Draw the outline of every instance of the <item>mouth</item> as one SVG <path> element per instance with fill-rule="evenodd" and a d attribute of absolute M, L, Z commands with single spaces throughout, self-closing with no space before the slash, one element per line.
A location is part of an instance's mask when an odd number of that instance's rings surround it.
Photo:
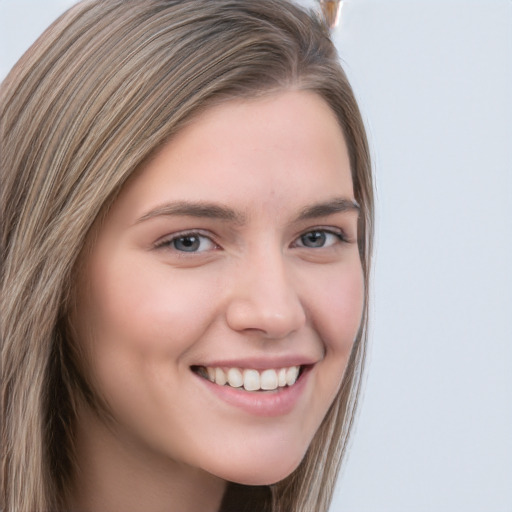
<path fill-rule="evenodd" d="M 277 368 L 272 368 L 261 370 L 246 368 L 230 367 L 232 368 L 219 367 L 192 366 L 191 370 L 199 376 L 219 386 L 225 386 L 251 392 L 263 392 L 274 391 L 294 386 L 301 377 L 312 365 L 302 365 Z"/>

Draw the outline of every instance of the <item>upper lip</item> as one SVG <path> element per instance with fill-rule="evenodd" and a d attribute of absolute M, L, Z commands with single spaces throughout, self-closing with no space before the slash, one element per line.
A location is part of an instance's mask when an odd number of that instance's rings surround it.
<path fill-rule="evenodd" d="M 252 357 L 246 357 L 226 359 L 217 359 L 192 366 L 214 367 L 221 368 L 246 368 L 259 370 L 272 369 L 277 369 L 285 367 L 298 366 L 307 366 L 315 364 L 319 360 L 312 357 L 304 355 L 284 355 L 269 357 L 270 356 Z"/>

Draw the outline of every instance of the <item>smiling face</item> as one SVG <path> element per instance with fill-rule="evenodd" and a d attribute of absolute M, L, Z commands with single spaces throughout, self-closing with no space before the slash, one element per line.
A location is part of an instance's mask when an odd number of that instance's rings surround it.
<path fill-rule="evenodd" d="M 134 453 L 133 461 L 147 460 L 147 467 L 190 468 L 228 480 L 248 484 L 270 484 L 287 476 L 299 463 L 338 390 L 361 319 L 363 304 L 363 279 L 357 244 L 358 209 L 354 199 L 348 153 L 341 130 L 329 106 L 314 93 L 289 91 L 261 99 L 232 101 L 208 109 L 180 132 L 129 181 L 107 215 L 85 263 L 84 285 L 79 298 L 75 322 L 79 342 L 86 351 L 88 379 L 107 404 L 115 423 L 103 435 L 111 438 L 101 445 L 104 451 L 117 444 L 123 453 Z M 85 446 L 98 446 L 89 438 L 99 431 L 100 419 L 90 414 L 87 429 L 78 430 Z"/>

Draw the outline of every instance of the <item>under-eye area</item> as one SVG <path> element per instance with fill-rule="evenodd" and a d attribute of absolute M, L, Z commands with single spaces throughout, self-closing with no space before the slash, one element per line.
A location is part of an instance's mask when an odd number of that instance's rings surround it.
<path fill-rule="evenodd" d="M 191 370 L 201 377 L 221 386 L 228 386 L 247 391 L 273 391 L 292 386 L 301 378 L 304 373 L 311 369 L 313 365 L 294 366 L 261 370 L 246 368 L 230 367 L 232 368 L 222 367 L 191 366 Z"/>

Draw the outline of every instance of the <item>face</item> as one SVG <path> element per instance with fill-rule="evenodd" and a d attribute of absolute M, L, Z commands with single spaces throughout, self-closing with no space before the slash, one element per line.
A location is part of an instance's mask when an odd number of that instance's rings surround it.
<path fill-rule="evenodd" d="M 85 275 L 76 316 L 77 336 L 87 355 L 87 372 L 92 386 L 105 401 L 114 420 L 112 437 L 126 442 L 127 449 L 171 463 L 194 468 L 227 480 L 248 484 L 269 484 L 284 478 L 299 464 L 338 390 L 361 319 L 363 304 L 363 279 L 357 244 L 358 208 L 354 198 L 347 148 L 336 118 L 325 102 L 314 93 L 289 91 L 261 99 L 232 101 L 211 108 L 178 133 L 125 187 L 102 224 L 85 265 Z"/>

